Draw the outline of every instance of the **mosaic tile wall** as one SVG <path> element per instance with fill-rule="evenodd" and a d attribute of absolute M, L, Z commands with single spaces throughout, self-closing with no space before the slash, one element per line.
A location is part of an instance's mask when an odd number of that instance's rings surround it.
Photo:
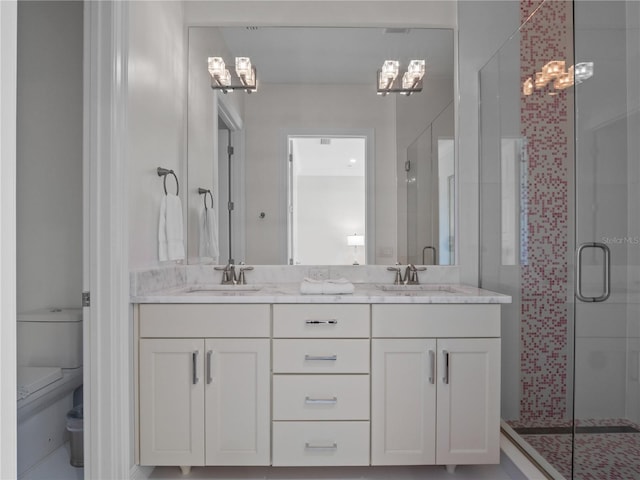
<path fill-rule="evenodd" d="M 567 308 L 569 217 L 569 177 L 572 152 L 570 148 L 571 130 L 571 89 L 555 92 L 549 86 L 527 96 L 521 95 L 521 135 L 526 139 L 528 166 L 527 170 L 526 235 L 527 259 L 521 270 L 522 301 L 521 306 L 521 381 L 520 420 L 532 424 L 539 420 L 551 421 L 565 419 L 569 412 L 567 384 L 568 353 L 568 312 Z M 572 64 L 572 2 L 552 0 L 542 1 L 520 0 L 521 23 L 526 22 L 521 30 L 520 63 L 521 82 L 525 81 L 550 60 L 565 60 L 568 66 Z"/>

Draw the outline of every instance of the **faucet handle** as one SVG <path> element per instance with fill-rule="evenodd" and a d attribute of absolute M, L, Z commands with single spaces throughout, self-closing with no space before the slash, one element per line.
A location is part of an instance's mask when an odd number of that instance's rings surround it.
<path fill-rule="evenodd" d="M 403 283 L 402 276 L 401 270 L 402 272 L 402 270 L 400 266 L 395 266 L 397 267 L 387 267 L 388 272 L 389 271 L 394 271 L 395 273 L 395 278 L 394 283 L 395 285 L 399 285 Z"/>
<path fill-rule="evenodd" d="M 239 271 L 237 283 L 241 285 L 245 285 L 246 283 L 245 271 L 250 271 L 254 269 L 254 267 L 252 266 L 240 266 Z M 244 265 L 244 262 L 241 262 L 241 265 Z"/>

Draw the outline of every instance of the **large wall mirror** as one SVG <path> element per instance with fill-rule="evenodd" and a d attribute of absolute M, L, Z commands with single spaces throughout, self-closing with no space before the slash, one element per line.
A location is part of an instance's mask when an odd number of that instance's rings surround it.
<path fill-rule="evenodd" d="M 401 263 L 455 265 L 456 189 L 454 139 L 454 37 L 451 29 L 406 28 L 244 27 L 189 27 L 188 32 L 188 95 L 187 238 L 189 263 L 226 263 L 231 259 L 249 264 L 388 264 Z M 235 57 L 249 57 L 257 72 L 257 92 L 213 90 L 207 58 L 222 57 L 233 75 Z M 414 59 L 426 59 L 426 73 L 422 81 L 422 91 L 405 95 L 395 92 L 379 96 L 377 74 L 386 60 L 399 61 L 400 77 Z M 212 195 L 198 193 L 209 190 Z"/>

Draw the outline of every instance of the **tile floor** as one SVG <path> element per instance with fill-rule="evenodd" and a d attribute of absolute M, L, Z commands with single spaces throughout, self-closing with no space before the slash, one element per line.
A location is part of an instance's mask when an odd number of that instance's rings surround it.
<path fill-rule="evenodd" d="M 83 480 L 84 476 L 84 469 L 71 466 L 69 462 L 70 456 L 69 443 L 66 444 L 54 451 L 44 459 L 26 472 L 23 476 L 19 477 L 19 480 Z"/>
<path fill-rule="evenodd" d="M 640 432 L 626 433 L 609 432 L 603 433 L 578 433 L 575 440 L 575 462 L 573 476 L 575 480 L 635 480 L 640 479 L 640 464 L 631 460 L 640 458 Z M 540 453 L 555 469 L 567 479 L 572 478 L 572 437 L 571 433 L 555 433 L 524 434 L 520 436 Z M 628 426 L 640 430 L 640 426 L 625 419 L 607 419 L 605 420 L 576 420 L 577 427 L 597 427 Z M 566 427 L 571 431 L 572 423 L 568 422 L 557 422 L 546 427 Z M 525 426 L 525 422 L 508 422 L 515 428 Z M 544 431 L 545 425 L 535 425 Z"/>

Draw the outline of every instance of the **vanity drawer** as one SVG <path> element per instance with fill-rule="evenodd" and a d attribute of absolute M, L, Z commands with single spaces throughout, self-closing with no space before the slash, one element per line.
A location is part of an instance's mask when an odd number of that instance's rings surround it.
<path fill-rule="evenodd" d="M 140 322 L 140 337 L 174 338 L 215 337 L 265 338 L 270 336 L 270 304 L 142 304 L 139 306 Z"/>
<path fill-rule="evenodd" d="M 273 375 L 273 420 L 369 420 L 369 375 Z"/>
<path fill-rule="evenodd" d="M 275 304 L 273 308 L 273 323 L 274 337 L 285 338 L 368 338 L 370 333 L 370 306 L 361 304 L 338 305 L 334 304 L 305 304 L 287 305 Z"/>
<path fill-rule="evenodd" d="M 370 340 L 336 339 L 274 339 L 273 344 L 273 373 L 369 373 L 370 353 Z"/>
<path fill-rule="evenodd" d="M 372 306 L 372 336 L 378 338 L 422 337 L 427 338 L 443 337 L 448 338 L 465 337 L 500 337 L 500 304 L 429 304 L 425 305 L 413 304 L 378 304 Z"/>
<path fill-rule="evenodd" d="M 357 466 L 369 465 L 369 422 L 273 422 L 273 445 L 272 462 L 273 466 Z"/>

